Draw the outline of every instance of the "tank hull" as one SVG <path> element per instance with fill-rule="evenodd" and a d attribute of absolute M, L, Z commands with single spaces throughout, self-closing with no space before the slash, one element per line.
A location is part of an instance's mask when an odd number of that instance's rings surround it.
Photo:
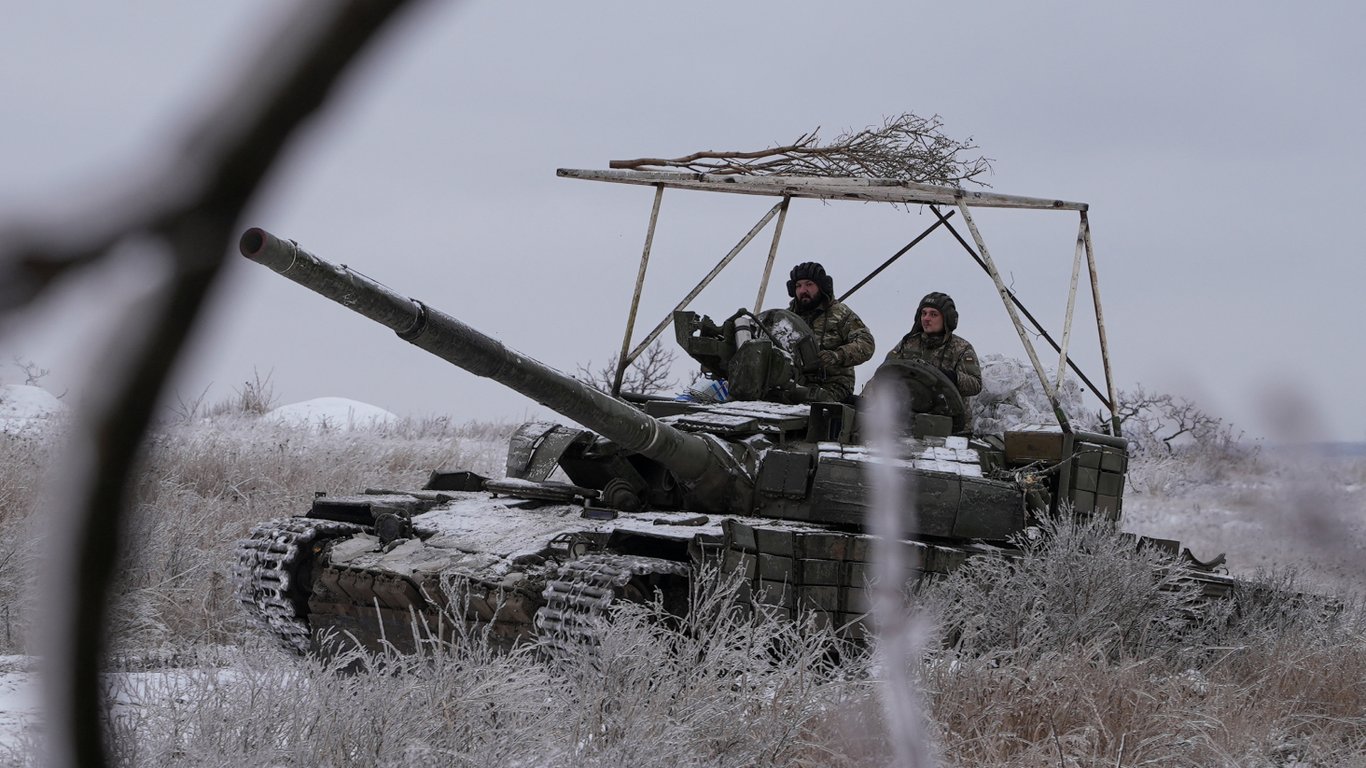
<path fill-rule="evenodd" d="M 739 599 L 787 618 L 825 623 L 855 641 L 868 631 L 871 535 L 824 524 L 748 516 L 660 512 L 621 513 L 607 520 L 585 518 L 582 504 L 545 502 L 480 492 L 441 494 L 447 499 L 413 518 L 414 536 L 385 544 L 374 527 L 298 516 L 264 523 L 238 545 L 238 594 L 255 623 L 294 652 L 332 654 L 356 644 L 371 650 L 418 651 L 426 641 L 477 637 L 495 647 L 509 648 L 537 637 L 552 643 L 590 643 L 612 601 L 658 599 L 677 612 L 685 611 L 691 582 L 702 573 L 730 574 L 741 581 Z M 975 555 L 1013 555 L 1011 548 L 978 542 L 903 539 L 910 581 L 949 573 Z M 1237 584 L 1227 575 L 1192 572 L 1210 597 L 1225 597 Z"/>

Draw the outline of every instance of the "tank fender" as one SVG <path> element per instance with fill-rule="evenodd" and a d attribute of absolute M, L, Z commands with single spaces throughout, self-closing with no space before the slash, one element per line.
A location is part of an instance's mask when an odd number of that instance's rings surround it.
<path fill-rule="evenodd" d="M 561 457 L 570 446 L 579 441 L 588 444 L 596 436 L 589 430 L 572 428 L 558 424 L 542 422 L 529 422 L 520 426 L 510 439 L 506 467 L 507 477 L 543 482 L 558 465 Z"/>

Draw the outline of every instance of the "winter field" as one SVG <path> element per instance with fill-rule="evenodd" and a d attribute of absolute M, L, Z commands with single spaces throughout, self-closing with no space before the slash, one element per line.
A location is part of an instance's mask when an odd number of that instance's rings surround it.
<path fill-rule="evenodd" d="M 1100 527 L 1055 523 L 1055 535 L 1015 566 L 981 559 L 917 597 L 913 624 L 921 651 L 901 661 L 925 718 L 895 705 L 893 662 L 808 627 L 727 611 L 725 584 L 699 595 L 694 614 L 708 619 L 666 632 L 645 605 L 622 609 L 597 655 L 550 660 L 531 647 L 509 654 L 492 654 L 475 635 L 425 659 L 360 657 L 326 661 L 290 656 L 246 626 L 229 584 L 232 544 L 256 522 L 305 511 L 315 491 L 354 492 L 367 487 L 420 487 L 433 467 L 501 475 L 509 426 L 402 420 L 339 400 L 266 417 L 247 398 L 157 429 L 139 480 L 109 644 L 107 713 L 113 756 L 125 765 L 802 766 L 891 765 L 898 744 L 914 743 L 944 766 L 1366 766 L 1366 619 L 1354 595 L 1365 582 L 1366 458 L 1206 444 L 1148 455 L 1131 466 L 1124 529 L 1183 542 L 1201 559 L 1226 551 L 1231 574 L 1344 598 L 1336 613 L 1278 603 L 1239 616 L 1178 623 L 1180 589 L 1158 577 L 1157 556 L 1126 553 Z M 0 578 L 4 625 L 0 641 L 0 757 L 4 765 L 42 765 L 41 654 L 33 634 L 46 594 L 40 582 L 46 481 L 61 467 L 62 416 L 41 393 L 11 386 L 0 401 Z"/>

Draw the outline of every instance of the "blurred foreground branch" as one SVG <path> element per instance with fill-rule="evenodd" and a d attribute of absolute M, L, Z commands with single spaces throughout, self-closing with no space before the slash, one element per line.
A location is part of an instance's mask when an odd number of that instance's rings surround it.
<path fill-rule="evenodd" d="M 128 508 L 129 481 L 157 401 L 230 247 L 239 216 L 296 130 L 320 107 L 349 65 L 408 1 L 402 0 L 303 3 L 291 22 L 257 50 L 234 88 L 185 135 L 178 156 L 155 166 L 165 171 L 145 178 L 95 210 L 71 212 L 56 221 L 12 227 L 0 240 L 0 313 L 15 311 L 43 294 L 69 273 L 107 258 L 119 248 L 135 247 L 166 257 L 169 275 L 148 301 L 150 319 L 117 330 L 121 343 L 110 361 L 97 368 L 75 437 L 82 465 L 71 469 L 76 481 L 67 490 L 60 525 L 51 538 L 54 592 L 70 588 L 71 594 L 52 594 L 48 634 L 48 763 L 55 765 L 103 766 L 106 762 L 99 677 L 108 611 L 107 599 L 120 548 L 119 537 Z"/>

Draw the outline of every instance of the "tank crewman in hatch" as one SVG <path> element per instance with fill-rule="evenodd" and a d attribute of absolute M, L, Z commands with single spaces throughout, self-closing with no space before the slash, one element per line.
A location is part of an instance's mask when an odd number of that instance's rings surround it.
<path fill-rule="evenodd" d="M 912 329 L 888 354 L 886 359 L 920 359 L 934 365 L 944 372 L 955 385 L 966 402 L 968 398 L 979 393 L 982 388 L 982 373 L 975 350 L 967 340 L 954 334 L 959 318 L 953 298 L 941 292 L 931 292 L 920 301 Z"/>
<path fill-rule="evenodd" d="M 868 327 L 848 306 L 835 299 L 832 280 L 820 263 L 804 262 L 793 267 L 786 285 L 791 301 L 788 308 L 806 321 L 813 330 L 819 352 L 821 371 L 803 383 L 824 389 L 832 401 L 846 402 L 854 392 L 855 378 L 854 367 L 870 359 L 875 351 L 875 341 Z"/>

